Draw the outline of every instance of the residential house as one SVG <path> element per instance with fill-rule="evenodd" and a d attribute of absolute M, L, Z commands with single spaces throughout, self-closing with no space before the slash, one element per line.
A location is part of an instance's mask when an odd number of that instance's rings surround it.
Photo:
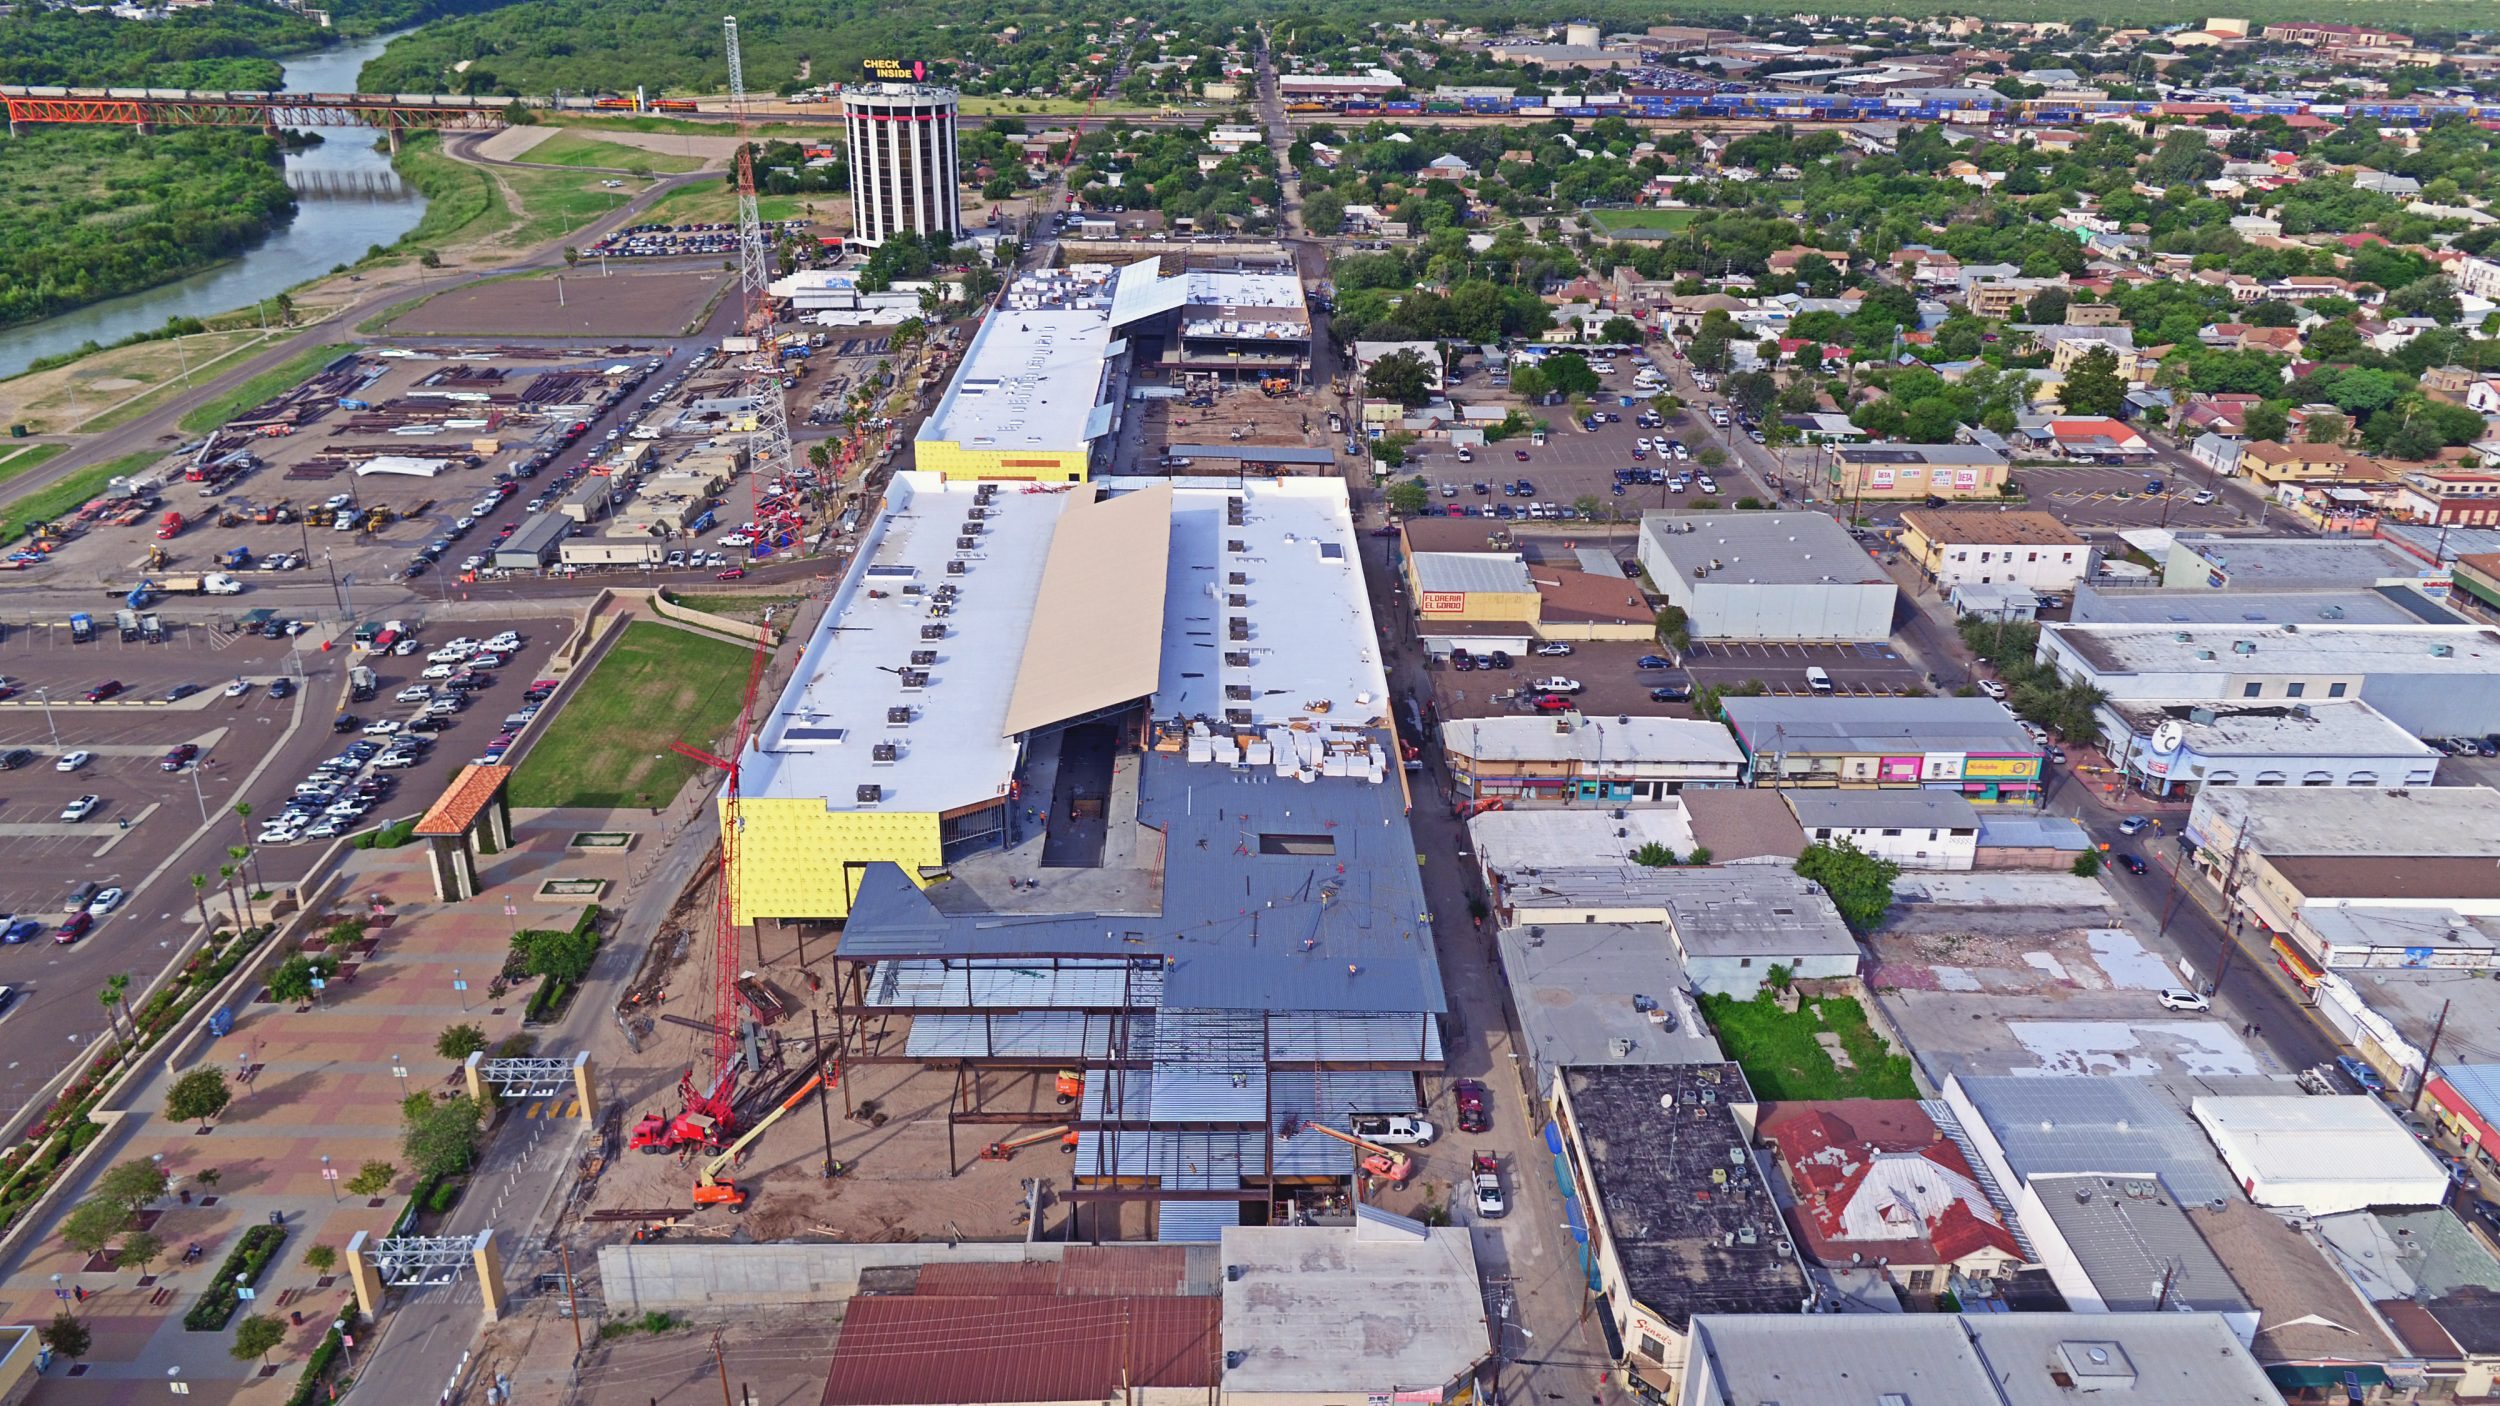
<path fill-rule="evenodd" d="M 2245 446 L 2240 462 L 2240 471 L 2257 482 L 2271 486 L 2300 482 L 2382 481 L 2386 476 L 2376 461 L 2366 454 L 2337 445 L 2286 444 L 2275 441 L 2254 441 Z"/>
<path fill-rule="evenodd" d="M 1802 260 L 1809 255 L 1818 256 L 1829 262 L 1837 272 L 1845 274 L 1849 271 L 1851 255 L 1844 251 L 1829 251 L 1800 246 L 1793 246 L 1788 249 L 1773 253 L 1766 258 L 1766 267 L 1771 274 L 1781 276 L 1793 276 Z"/>
<path fill-rule="evenodd" d="M 2191 457 L 2211 470 L 2217 477 L 2232 477 L 2238 474 L 2244 446 L 2241 440 L 2213 431 L 2208 431 L 2197 436 L 2190 448 Z"/>
<path fill-rule="evenodd" d="M 2118 419 L 2106 416 L 2036 416 L 2019 419 L 2013 438 L 2014 442 L 2061 457 L 2107 462 L 2140 462 L 2151 458 L 2152 446 L 2137 432 Z"/>
<path fill-rule="evenodd" d="M 2385 511 L 2391 516 L 2422 524 L 2489 527 L 2500 526 L 2500 472 L 2446 467 L 2429 467 L 2400 470 L 2394 490 L 2385 498 Z"/>
<path fill-rule="evenodd" d="M 1445 154 L 1425 164 L 1419 173 L 1422 178 L 1429 180 L 1466 182 L 1473 179 L 1475 169 L 1465 159 L 1454 154 Z"/>
<path fill-rule="evenodd" d="M 2137 379 L 2140 363 L 2131 328 L 2123 326 L 2055 326 L 2034 329 L 2035 343 L 2051 352 L 2051 368 L 2062 373 L 2070 370 L 2087 354 L 2104 347 L 2115 355 L 2119 377 L 2131 381 Z"/>
<path fill-rule="evenodd" d="M 2216 393 L 2192 396 L 2177 416 L 2176 423 L 2181 434 L 2212 433 L 2231 438 L 2242 437 L 2245 432 L 2245 417 L 2249 410 L 2262 402 L 2262 397 L 2252 393 Z"/>

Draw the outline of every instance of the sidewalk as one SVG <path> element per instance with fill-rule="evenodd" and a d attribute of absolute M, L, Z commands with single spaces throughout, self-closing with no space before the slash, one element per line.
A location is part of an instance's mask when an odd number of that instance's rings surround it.
<path fill-rule="evenodd" d="M 644 832 L 630 851 L 571 849 L 575 832 L 604 829 L 649 830 L 652 816 L 552 811 L 517 817 L 516 846 L 481 863 L 488 892 L 466 904 L 446 907 L 434 900 L 421 845 L 351 854 L 340 893 L 357 903 L 339 916 L 361 916 L 367 895 L 379 895 L 385 907 L 368 931 L 370 953 L 350 952 L 340 975 L 308 1010 L 256 998 L 242 1004 L 232 1033 L 202 1045 L 190 1066 L 165 1069 L 135 1096 L 102 1167 L 140 1157 L 161 1157 L 179 1194 L 146 1214 L 168 1253 L 152 1278 L 94 1267 L 54 1238 L 39 1242 L 0 1288 L 0 1305 L 15 1322 L 45 1322 L 57 1311 L 51 1276 L 90 1295 L 72 1306 L 95 1334 L 88 1359 L 50 1371 L 45 1400 L 72 1403 L 128 1403 L 139 1380 L 161 1381 L 176 1366 L 198 1400 L 282 1401 L 334 1313 L 352 1300 L 345 1279 L 320 1277 L 302 1263 L 315 1243 L 342 1249 L 354 1232 L 387 1233 L 413 1180 L 401 1148 L 399 1103 L 406 1093 L 441 1089 L 454 1066 L 433 1049 L 443 1029 L 466 1020 L 497 1042 L 518 1031 L 528 987 L 488 997 L 516 927 L 569 924 L 583 899 L 541 900 L 537 885 L 555 877 L 605 880 L 615 895 L 635 867 L 648 868 L 657 836 Z M 289 1235 L 246 1311 L 304 1316 L 272 1358 L 280 1368 L 266 1379 L 228 1354 L 233 1332 L 186 1332 L 180 1321 L 243 1230 L 281 1214 Z M 224 1068 L 233 1084 L 234 1101 L 208 1134 L 155 1113 L 174 1079 L 201 1065 Z M 531 1121 L 564 1118 L 570 1097 L 517 1103 L 489 1144 L 489 1166 Z M 324 1157 L 343 1184 L 368 1160 L 400 1166 L 391 1193 L 371 1200 L 349 1196 L 323 1177 Z M 455 1221 L 478 1215 L 496 1183 L 485 1168 Z M 185 1245 L 202 1246 L 198 1262 L 179 1264 Z M 212 1190 L 199 1179 L 211 1167 L 221 1174 Z M 549 1054 L 570 1048 L 542 1038 Z M 455 971 L 470 989 L 453 990 Z"/>

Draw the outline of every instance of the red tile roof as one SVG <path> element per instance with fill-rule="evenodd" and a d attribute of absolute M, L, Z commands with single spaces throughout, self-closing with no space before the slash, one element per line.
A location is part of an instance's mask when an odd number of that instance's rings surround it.
<path fill-rule="evenodd" d="M 1793 1211 L 1799 1236 L 1814 1257 L 1826 1263 L 1844 1263 L 1853 1252 L 1902 1264 L 1951 1264 L 1988 1249 L 2018 1259 L 2022 1252 L 1998 1210 L 1987 1202 L 1965 1157 L 1912 1100 L 1848 1100 L 1835 1102 L 1774 1104 L 1764 1109 L 1758 1131 L 1777 1146 L 1781 1168 L 1798 1195 Z M 1919 1215 L 1912 1235 L 1877 1236 L 1865 1233 L 1871 1223 L 1903 1228 Z M 1911 1189 L 1942 1202 L 1923 1214 L 1904 1200 Z M 1927 1166 L 1924 1175 L 1902 1165 L 1904 1161 Z M 1864 1196 L 1878 1199 L 1863 1207 L 1856 1204 Z"/>
<path fill-rule="evenodd" d="M 457 836 L 465 833 L 509 779 L 514 769 L 508 766 L 467 765 L 459 772 L 419 821 L 413 833 L 417 836 Z"/>
<path fill-rule="evenodd" d="M 915 1406 L 1113 1400 L 1127 1387 L 1211 1389 L 1220 1375 L 1222 1299 L 1216 1296 L 1091 1298 L 1018 1294 L 986 1297 L 864 1296 L 852 1298 L 836 1338 L 823 1406 Z"/>

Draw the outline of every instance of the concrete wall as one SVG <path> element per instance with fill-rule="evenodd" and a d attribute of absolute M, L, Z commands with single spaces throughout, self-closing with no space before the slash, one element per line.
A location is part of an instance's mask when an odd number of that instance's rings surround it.
<path fill-rule="evenodd" d="M 1683 951 L 1682 960 L 1695 990 L 1708 994 L 1723 994 L 1739 1000 L 1749 1000 L 1759 991 L 1771 965 L 1787 966 L 1795 981 L 1841 980 L 1857 976 L 1859 960 L 1857 954 L 1802 957 L 1759 955 L 1748 958 L 1699 956 Z"/>
<path fill-rule="evenodd" d="M 611 1316 L 714 1307 L 730 1309 L 839 1302 L 857 1294 L 862 1271 L 878 1267 L 952 1263 L 1056 1262 L 1066 1247 L 1057 1243 L 977 1242 L 954 1245 L 928 1242 L 883 1244 L 771 1244 L 728 1246 L 610 1244 L 601 1248 L 599 1262 L 604 1298 Z"/>
<path fill-rule="evenodd" d="M 1731 581 L 1664 578 L 1651 574 L 1672 601 L 1688 610 L 1695 638 L 1800 642 L 1853 642 L 1885 640 L 1890 635 L 1897 589 L 1890 584 L 1747 584 Z"/>

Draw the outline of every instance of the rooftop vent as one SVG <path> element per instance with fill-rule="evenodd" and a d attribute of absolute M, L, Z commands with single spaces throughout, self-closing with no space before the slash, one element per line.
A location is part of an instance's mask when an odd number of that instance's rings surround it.
<path fill-rule="evenodd" d="M 960 536 L 955 539 L 955 545 L 958 551 L 969 551 L 975 549 L 977 543 L 975 537 L 965 536 Z"/>
<path fill-rule="evenodd" d="M 924 667 L 933 666 L 937 659 L 937 652 L 933 650 L 913 650 L 910 655 L 909 663 L 916 667 Z"/>
<path fill-rule="evenodd" d="M 955 558 L 947 561 L 945 565 L 945 573 L 950 576 L 960 576 L 966 574 L 968 567 L 967 562 L 961 558 Z"/>
<path fill-rule="evenodd" d="M 872 745 L 872 765 L 891 766 L 898 762 L 900 754 L 900 743 L 885 742 Z"/>
<path fill-rule="evenodd" d="M 906 668 L 898 672 L 901 686 L 905 691 L 918 691 L 927 688 L 930 676 L 926 671 L 916 669 Z"/>
<path fill-rule="evenodd" d="M 1228 574 L 1228 584 L 1234 586 L 1242 586 L 1247 584 L 1247 577 L 1245 572 L 1235 571 Z"/>
<path fill-rule="evenodd" d="M 913 710 L 907 705 L 890 706 L 886 711 L 886 722 L 889 727 L 906 727 L 913 721 Z"/>
<path fill-rule="evenodd" d="M 2452 645 L 2442 643 L 2432 645 L 2429 652 L 2432 658 L 2452 658 L 2455 652 Z"/>
<path fill-rule="evenodd" d="M 882 788 L 880 784 L 869 783 L 859 785 L 856 789 L 855 796 L 857 803 L 864 805 L 878 804 L 882 797 Z"/>
<path fill-rule="evenodd" d="M 1245 541 L 1238 539 L 1227 539 L 1227 551 L 1234 554 L 1239 554 L 1247 551 L 1247 545 Z"/>
<path fill-rule="evenodd" d="M 984 529 L 984 525 L 977 516 L 966 519 L 960 530 L 965 536 L 978 536 Z"/>
<path fill-rule="evenodd" d="M 1246 642 L 1249 637 L 1249 622 L 1246 618 L 1237 616 L 1228 618 L 1228 639 L 1237 642 Z"/>
<path fill-rule="evenodd" d="M 2216 720 L 2217 715 L 2213 709 L 2197 707 L 2191 709 L 2188 716 L 2190 722 L 2199 725 L 2210 725 Z"/>
<path fill-rule="evenodd" d="M 2236 655 L 2252 655 L 2257 652 L 2257 647 L 2254 641 L 2239 640 L 2232 643 L 2232 652 Z"/>
<path fill-rule="evenodd" d="M 1618 1060 L 1629 1059 L 1633 1049 L 1633 1041 L 1628 1038 L 1618 1037 L 1609 1040 L 1609 1047 L 1612 1057 Z"/>
<path fill-rule="evenodd" d="M 1249 725 L 1254 721 L 1250 710 L 1239 708 L 1230 708 L 1225 711 L 1225 718 L 1228 724 L 1243 726 Z"/>
<path fill-rule="evenodd" d="M 2201 649 L 2195 652 L 2195 657 L 2202 661 L 2213 661 L 2216 657 L 2215 652 L 2209 649 Z"/>
<path fill-rule="evenodd" d="M 929 623 L 922 626 L 920 630 L 920 638 L 925 641 L 941 641 L 947 637 L 947 627 L 941 623 Z"/>
<path fill-rule="evenodd" d="M 1246 651 L 1235 651 L 1226 653 L 1224 657 L 1224 662 L 1228 667 L 1245 669 L 1252 666 L 1253 655 Z"/>

